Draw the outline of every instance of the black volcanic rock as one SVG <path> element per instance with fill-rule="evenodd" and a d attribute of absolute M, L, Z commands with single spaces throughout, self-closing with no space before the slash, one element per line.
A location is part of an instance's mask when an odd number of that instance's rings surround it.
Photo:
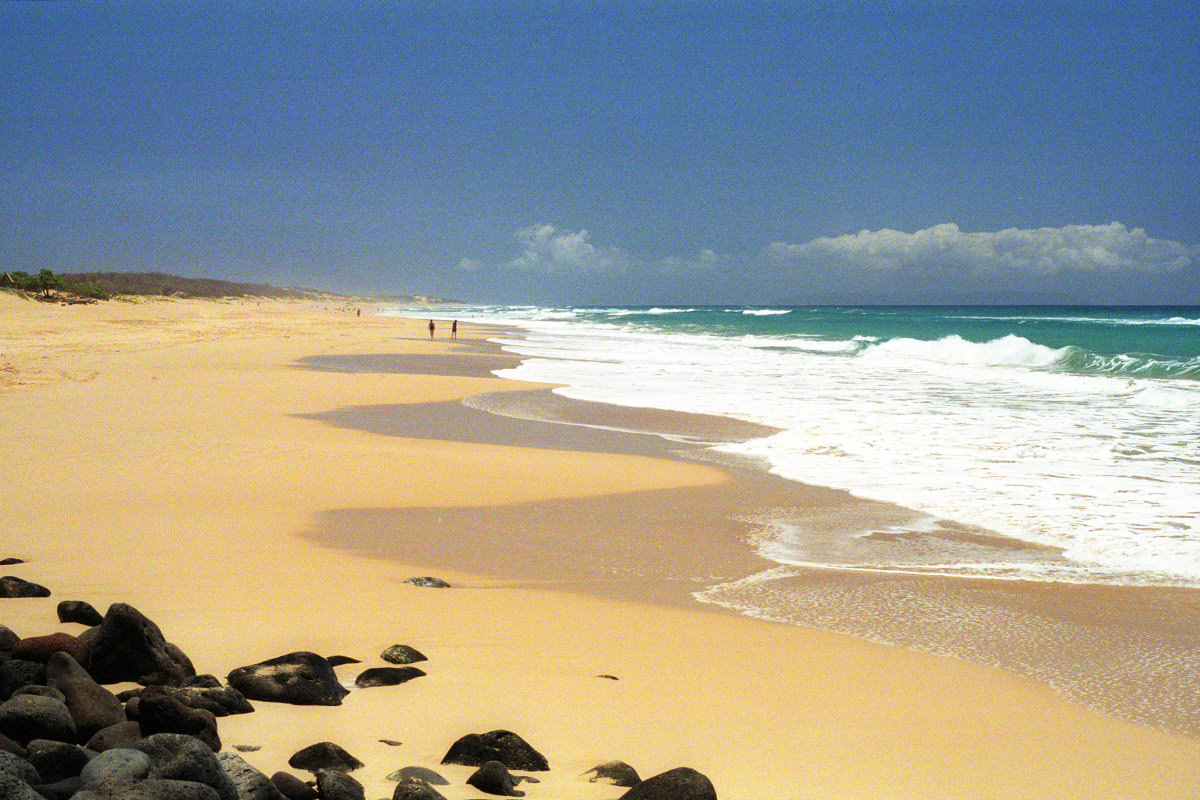
<path fill-rule="evenodd" d="M 289 800 L 319 800 L 317 789 L 290 773 L 280 771 L 271 775 L 271 783 Z"/>
<path fill-rule="evenodd" d="M 468 766 L 481 766 L 489 761 L 498 761 L 507 768 L 528 771 L 548 771 L 549 767 L 547 760 L 516 734 L 505 730 L 497 730 L 482 734 L 469 734 L 456 741 L 441 761 L 442 764 L 458 764 Z"/>
<path fill-rule="evenodd" d="M 417 778 L 407 778 L 400 781 L 393 792 L 392 800 L 445 800 L 445 797 L 428 783 Z"/>
<path fill-rule="evenodd" d="M 303 769 L 315 773 L 321 770 L 348 772 L 361 768 L 365 765 L 337 744 L 330 742 L 321 742 L 306 747 L 295 753 L 288 761 L 289 766 L 299 769 Z"/>
<path fill-rule="evenodd" d="M 266 775 L 248 763 L 240 756 L 234 753 L 217 753 L 217 759 L 236 788 L 239 800 L 285 800 L 284 796 Z"/>
<path fill-rule="evenodd" d="M 237 790 L 217 759 L 216 755 L 209 746 L 195 737 L 174 733 L 161 733 L 145 737 L 136 747 L 151 758 L 150 778 L 159 778 L 202 783 L 214 789 L 221 800 L 238 800 Z"/>
<path fill-rule="evenodd" d="M 382 652 L 380 657 L 385 661 L 398 665 L 405 665 L 428 660 L 427 657 L 411 646 L 396 644 L 389 647 Z"/>
<path fill-rule="evenodd" d="M 0 598 L 38 598 L 51 596 L 50 590 L 43 586 L 25 580 L 15 576 L 0 577 Z"/>
<path fill-rule="evenodd" d="M 715 789 L 707 777 L 693 769 L 685 767 L 679 767 L 646 779 L 621 796 L 620 800 L 717 800 Z"/>
<path fill-rule="evenodd" d="M 378 667 L 365 669 L 355 680 L 355 685 L 360 688 L 365 688 L 398 685 L 418 677 L 425 676 L 425 672 L 415 667 Z"/>
<path fill-rule="evenodd" d="M 402 582 L 419 587 L 426 588 L 452 588 L 449 583 L 436 577 L 424 576 L 406 579 Z"/>
<path fill-rule="evenodd" d="M 524 796 L 524 792 L 517 790 L 512 776 L 504 765 L 497 761 L 489 761 L 484 764 L 465 781 L 473 787 L 489 794 L 504 796 L 520 797 Z"/>
<path fill-rule="evenodd" d="M 192 708 L 205 710 L 217 717 L 248 713 L 255 710 L 242 693 L 232 687 L 186 686 L 184 687 L 157 687 L 163 692 Z"/>
<path fill-rule="evenodd" d="M 138 707 L 139 713 L 138 721 L 144 736 L 165 733 L 185 734 L 196 738 L 208 745 L 215 753 L 222 750 L 214 715 L 209 711 L 189 707 L 179 700 L 165 693 L 161 687 L 150 686 L 141 694 Z"/>
<path fill-rule="evenodd" d="M 66 623 L 79 623 L 90 627 L 100 625 L 103 621 L 103 617 L 95 608 L 85 601 L 76 601 L 66 600 L 59 603 L 57 607 L 57 614 L 60 621 Z"/>
<path fill-rule="evenodd" d="M 355 778 L 343 772 L 327 770 L 320 770 L 316 775 L 317 788 L 320 800 L 365 800 L 365 788 Z"/>
<path fill-rule="evenodd" d="M 83 743 L 103 729 L 126 721 L 124 707 L 114 694 L 93 680 L 80 664 L 66 652 L 59 652 L 52 655 L 46 664 L 47 684 L 61 692 L 77 728 L 78 741 Z"/>
<path fill-rule="evenodd" d="M 156 623 L 128 604 L 118 603 L 110 606 L 101 624 L 87 632 L 85 640 L 91 645 L 87 667 L 95 681 L 102 684 L 131 681 L 144 685 L 180 685 L 197 674 L 189 658 L 178 648 L 167 641 Z"/>
<path fill-rule="evenodd" d="M 296 652 L 255 664 L 238 668 L 229 673 L 228 683 L 242 693 L 248 699 L 304 705 L 339 705 L 348 692 L 341 684 L 326 658 L 310 652 Z"/>
<path fill-rule="evenodd" d="M 611 761 L 597 766 L 587 771 L 584 775 L 590 775 L 589 782 L 600 782 L 619 787 L 633 787 L 642 781 L 633 767 L 621 761 Z"/>
<path fill-rule="evenodd" d="M 28 747 L 28 743 L 36 739 L 47 739 L 63 742 L 74 742 L 76 738 L 76 728 L 67 706 L 62 702 L 52 698 L 38 695 L 22 694 L 13 697 L 0 705 L 0 733 Z"/>

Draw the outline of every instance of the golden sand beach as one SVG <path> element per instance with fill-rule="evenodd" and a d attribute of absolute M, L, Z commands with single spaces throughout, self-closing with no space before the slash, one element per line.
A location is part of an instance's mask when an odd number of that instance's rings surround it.
<path fill-rule="evenodd" d="M 438 765 L 451 743 L 465 733 L 514 730 L 548 758 L 552 770 L 523 788 L 529 798 L 614 800 L 624 790 L 585 781 L 581 773 L 602 762 L 623 759 L 646 777 L 682 765 L 708 775 L 722 800 L 768 798 L 1133 798 L 1182 800 L 1200 796 L 1200 742 L 1099 714 L 1062 698 L 1043 685 L 996 669 L 875 644 L 843 635 L 754 620 L 695 603 L 651 574 L 607 576 L 602 594 L 574 584 L 562 566 L 590 540 L 606 537 L 606 507 L 646 514 L 656 563 L 734 571 L 754 557 L 729 532 L 689 530 L 664 508 L 727 502 L 738 473 L 717 465 L 666 457 L 611 439 L 605 446 L 574 442 L 567 426 L 551 441 L 478 434 L 488 414 L 439 415 L 437 409 L 483 393 L 544 390 L 492 377 L 463 355 L 475 352 L 469 327 L 458 342 L 428 338 L 423 323 L 315 303 L 170 301 L 67 307 L 35 303 L 0 293 L 0 552 L 26 561 L 4 570 L 52 589 L 49 599 L 0 599 L 0 622 L 24 637 L 81 627 L 57 622 L 54 606 L 63 599 L 130 603 L 155 621 L 202 671 L 223 677 L 236 667 L 298 650 L 353 656 L 364 663 L 337 668 L 347 682 L 396 642 L 426 653 L 425 676 L 400 686 L 354 690 L 338 708 L 255 703 L 256 713 L 220 719 L 222 743 L 261 745 L 244 758 L 268 774 L 284 768 L 291 753 L 320 740 L 337 742 L 368 765 L 355 773 L 371 799 L 392 796 L 387 774 L 405 765 L 431 766 L 449 777 L 448 800 L 479 796 L 463 782 L 471 768 Z M 385 434 L 360 426 L 332 424 L 328 415 L 375 406 L 413 406 L 413 429 Z M 368 355 L 443 365 L 418 371 L 314 369 L 312 360 Z M 555 509 L 554 539 L 530 540 L 529 508 Z M 556 569 L 528 572 L 505 567 L 552 545 Z M 421 543 L 402 561 L 370 545 L 371 540 L 410 537 Z M 442 577 L 455 588 L 425 590 L 403 582 L 418 574 Z M 647 547 L 636 531 L 622 530 L 630 547 Z M 412 512 L 412 531 L 397 523 L 396 510 Z"/>

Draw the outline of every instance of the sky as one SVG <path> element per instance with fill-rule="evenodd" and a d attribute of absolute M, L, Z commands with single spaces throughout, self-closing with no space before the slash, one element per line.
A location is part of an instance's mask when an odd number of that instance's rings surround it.
<path fill-rule="evenodd" d="M 910 0 L 863 2 L 576 2 L 123 2 L 119 0 L 0 0 L 0 270 L 151 271 L 358 293 L 423 294 L 480 303 L 576 304 L 1038 303 L 1200 303 L 1200 4 L 1192 2 L 949 2 Z"/>

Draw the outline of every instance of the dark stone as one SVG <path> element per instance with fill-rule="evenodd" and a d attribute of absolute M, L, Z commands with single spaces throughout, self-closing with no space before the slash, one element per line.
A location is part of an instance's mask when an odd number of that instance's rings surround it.
<path fill-rule="evenodd" d="M 118 603 L 110 606 L 102 622 L 87 639 L 91 647 L 87 667 L 93 678 L 101 684 L 131 681 L 144 685 L 179 685 L 196 674 L 190 659 L 175 646 L 167 642 L 156 624 L 129 604 Z"/>
<path fill-rule="evenodd" d="M 76 738 L 75 724 L 65 704 L 50 697 L 31 695 L 17 695 L 0 705 L 0 732 L 25 746 L 34 739 L 47 739 L 64 742 L 74 742 Z"/>
<path fill-rule="evenodd" d="M 15 691 L 12 696 L 29 695 L 49 697 L 65 703 L 66 699 L 65 695 L 60 691 L 52 687 L 43 685 L 29 685 L 20 688 Z"/>
<path fill-rule="evenodd" d="M 238 800 L 236 789 L 209 746 L 195 737 L 176 733 L 160 733 L 145 737 L 136 748 L 149 755 L 152 763 L 148 778 L 162 778 L 202 783 L 215 789 L 221 800 Z"/>
<path fill-rule="evenodd" d="M 103 621 L 103 617 L 95 608 L 85 601 L 64 600 L 57 605 L 57 613 L 59 620 L 64 623 L 79 623 L 90 627 L 100 625 Z"/>
<path fill-rule="evenodd" d="M 445 581 L 434 577 L 426 576 L 409 578 L 402 582 L 424 588 L 451 588 L 451 585 Z"/>
<path fill-rule="evenodd" d="M 28 637 L 21 640 L 15 645 L 12 651 L 13 657 L 44 664 L 48 661 L 51 655 L 57 652 L 65 652 L 81 662 L 86 660 L 88 649 L 86 644 L 77 637 L 65 633 L 59 632 L 42 636 Z"/>
<path fill-rule="evenodd" d="M 691 768 L 679 767 L 647 779 L 638 784 L 621 796 L 620 800 L 716 800 L 717 796 L 711 781 L 704 775 Z"/>
<path fill-rule="evenodd" d="M 304 769 L 314 773 L 323 770 L 348 772 L 361 768 L 365 765 L 337 744 L 330 742 L 321 742 L 304 748 L 294 754 L 288 761 L 289 766 L 299 769 Z"/>
<path fill-rule="evenodd" d="M 468 734 L 454 743 L 442 760 L 441 764 L 458 764 L 468 766 L 481 766 L 489 761 L 498 761 L 508 768 L 525 771 L 548 771 L 549 765 L 545 758 L 516 734 L 505 730 L 497 730 L 482 734 Z"/>
<path fill-rule="evenodd" d="M 88 787 L 73 796 L 72 800 L 222 800 L 221 795 L 210 786 L 199 782 L 173 779 L 148 779 L 139 782 L 119 781 L 104 781 Z"/>
<path fill-rule="evenodd" d="M 140 702 L 141 692 L 139 692 L 125 701 L 124 708 L 127 719 L 133 721 L 139 721 L 140 717 Z"/>
<path fill-rule="evenodd" d="M 355 681 L 355 685 L 360 688 L 398 685 L 427 674 L 417 667 L 377 667 L 369 668 L 358 675 Z"/>
<path fill-rule="evenodd" d="M 27 753 L 24 747 L 4 734 L 0 733 L 0 752 L 6 752 L 17 756 L 23 759 Z"/>
<path fill-rule="evenodd" d="M 164 733 L 185 734 L 195 737 L 210 747 L 214 753 L 222 749 L 218 734 L 215 716 L 209 711 L 191 708 L 179 700 L 166 694 L 161 687 L 151 686 L 144 690 L 140 697 L 138 721 L 145 736 Z"/>
<path fill-rule="evenodd" d="M 46 679 L 45 665 L 21 659 L 11 659 L 0 664 L 0 698 L 7 699 L 17 690 L 27 685 L 45 685 Z"/>
<path fill-rule="evenodd" d="M 316 775 L 317 789 L 320 800 L 365 800 L 365 788 L 355 778 L 343 772 L 328 770 L 319 770 Z"/>
<path fill-rule="evenodd" d="M 403 745 L 401 741 L 389 739 L 378 739 L 379 742 L 390 746 L 398 746 Z"/>
<path fill-rule="evenodd" d="M 445 800 L 445 797 L 428 783 L 416 778 L 407 778 L 400 781 L 393 792 L 392 800 Z"/>
<path fill-rule="evenodd" d="M 0 598 L 38 598 L 51 596 L 50 590 L 43 586 L 27 581 L 15 576 L 0 577 Z"/>
<path fill-rule="evenodd" d="M 31 785 L 10 774 L 0 771 L 0 800 L 46 800 L 43 796 L 34 790 Z"/>
<path fill-rule="evenodd" d="M 81 771 L 80 776 L 86 786 L 106 780 L 117 780 L 134 781 L 148 777 L 152 764 L 150 757 L 140 750 L 129 748 L 118 748 L 105 751 L 95 756 Z"/>
<path fill-rule="evenodd" d="M 620 680 L 616 676 L 609 674 L 601 674 L 594 677 L 615 681 Z"/>
<path fill-rule="evenodd" d="M 285 800 L 284 796 L 265 774 L 249 764 L 236 753 L 218 753 L 217 758 L 236 789 L 239 800 Z"/>
<path fill-rule="evenodd" d="M 334 655 L 327 658 L 327 660 L 331 666 L 335 667 L 347 664 L 356 664 L 362 662 L 358 659 L 343 655 Z"/>
<path fill-rule="evenodd" d="M 287 772 L 280 771 L 271 775 L 271 781 L 287 800 L 320 800 L 316 788 Z"/>
<path fill-rule="evenodd" d="M 90 759 L 90 754 L 78 745 L 46 740 L 33 740 L 27 747 L 28 752 L 27 759 L 37 770 L 44 783 L 55 783 L 64 779 L 77 776 Z"/>
<path fill-rule="evenodd" d="M 386 776 L 386 780 L 399 781 L 403 781 L 413 779 L 425 782 L 431 785 L 449 785 L 449 781 L 435 771 L 427 768 L 416 766 L 408 766 L 394 772 Z"/>
<path fill-rule="evenodd" d="M 256 752 L 262 749 L 262 745 L 236 744 L 232 748 L 239 752 Z"/>
<path fill-rule="evenodd" d="M 134 748 L 143 737 L 141 731 L 139 723 L 135 721 L 126 721 L 105 728 L 97 732 L 85 745 L 87 749 L 97 752 L 105 752 L 113 749 Z"/>
<path fill-rule="evenodd" d="M 0 652 L 10 652 L 16 643 L 20 641 L 20 637 L 13 631 L 6 626 L 0 624 Z"/>
<path fill-rule="evenodd" d="M 61 692 L 77 728 L 78 742 L 86 742 L 103 729 L 127 721 L 123 705 L 113 693 L 93 680 L 86 670 L 67 652 L 59 652 L 51 656 L 46 666 L 47 683 Z"/>
<path fill-rule="evenodd" d="M 200 674 L 186 680 L 183 685 L 184 687 L 207 688 L 222 688 L 222 685 L 217 677 L 211 674 Z"/>
<path fill-rule="evenodd" d="M 633 767 L 621 761 L 612 761 L 597 766 L 587 771 L 584 775 L 590 775 L 589 782 L 599 782 L 620 787 L 633 787 L 642 781 Z"/>
<path fill-rule="evenodd" d="M 192 709 L 201 709 L 209 712 L 218 717 L 247 713 L 252 713 L 254 709 L 241 692 L 231 687 L 154 687 Z"/>
<path fill-rule="evenodd" d="M 427 657 L 411 646 L 396 644 L 389 647 L 382 652 L 380 657 L 385 661 L 393 664 L 404 665 L 415 663 L 427 660 Z"/>
<path fill-rule="evenodd" d="M 328 661 L 313 652 L 296 652 L 255 664 L 235 669 L 228 675 L 228 683 L 249 699 L 305 705 L 340 705 L 343 697 L 349 693 L 340 683 Z"/>
<path fill-rule="evenodd" d="M 6 566 L 27 563 L 22 559 L 14 557 L 7 557 L 0 560 L 0 566 Z"/>
<path fill-rule="evenodd" d="M 43 797 L 52 800 L 68 800 L 82 789 L 82 780 L 77 776 L 71 776 L 55 782 L 35 785 L 34 789 Z"/>
<path fill-rule="evenodd" d="M 494 795 L 518 797 L 523 797 L 525 793 L 516 789 L 512 776 L 504 765 L 497 761 L 489 761 L 484 764 L 475 772 L 467 778 L 467 783 L 479 790 Z"/>
<path fill-rule="evenodd" d="M 0 774 L 9 775 L 31 785 L 42 783 L 42 777 L 36 768 L 27 760 L 10 753 L 4 752 L 0 754 Z"/>

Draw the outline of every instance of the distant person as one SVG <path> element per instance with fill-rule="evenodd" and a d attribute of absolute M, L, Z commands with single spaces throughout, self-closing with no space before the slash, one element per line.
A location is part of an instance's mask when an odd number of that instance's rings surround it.
<path fill-rule="evenodd" d="M 433 319 L 430 319 L 428 324 L 429 334 L 430 338 L 433 339 L 435 335 L 435 331 L 436 327 Z"/>
<path fill-rule="evenodd" d="M 458 325 L 457 320 L 452 321 L 451 334 L 451 338 L 456 340 L 457 336 L 457 329 Z"/>
<path fill-rule="evenodd" d="M 361 309 L 356 309 L 356 315 L 357 317 L 361 317 Z"/>

